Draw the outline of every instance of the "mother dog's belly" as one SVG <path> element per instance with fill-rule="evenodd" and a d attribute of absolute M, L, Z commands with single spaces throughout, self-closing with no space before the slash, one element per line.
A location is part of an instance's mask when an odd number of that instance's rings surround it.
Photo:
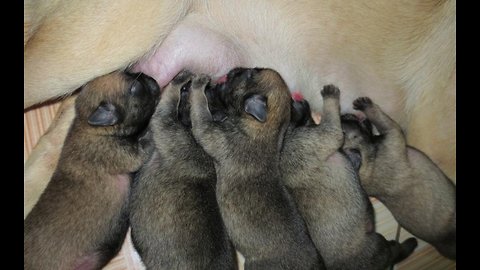
<path fill-rule="evenodd" d="M 239 28 L 229 27 L 232 22 L 216 21 L 204 16 L 192 15 L 186 17 L 167 37 L 154 51 L 136 63 L 133 68 L 136 73 L 140 71 L 153 77 L 162 87 L 166 85 L 183 69 L 187 69 L 197 73 L 208 74 L 215 80 L 221 77 L 234 67 L 242 66 L 247 67 L 266 67 L 275 69 L 281 74 L 291 91 L 300 91 L 311 104 L 313 109 L 319 111 L 322 105 L 320 91 L 324 85 L 332 83 L 340 88 L 342 96 L 341 100 L 342 112 L 352 112 L 352 101 L 359 96 L 370 96 L 384 108 L 386 112 L 401 122 L 402 95 L 389 80 L 382 79 L 380 74 L 374 69 L 375 65 L 362 58 L 361 53 L 351 57 L 351 53 L 338 56 L 338 48 L 332 48 L 332 44 L 316 47 L 302 45 L 311 41 L 302 34 L 302 29 L 289 30 L 288 33 L 296 33 L 302 37 L 292 43 L 297 38 L 295 34 L 285 37 L 280 33 L 274 33 L 277 28 L 271 29 L 262 29 L 249 24 Z M 347 53 L 352 48 L 344 48 Z M 269 40 L 273 36 L 275 40 Z"/>

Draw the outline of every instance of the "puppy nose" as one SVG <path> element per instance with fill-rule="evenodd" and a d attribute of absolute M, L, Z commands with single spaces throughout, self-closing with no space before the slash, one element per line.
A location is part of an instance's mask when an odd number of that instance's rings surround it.
<path fill-rule="evenodd" d="M 160 88 L 157 82 L 151 77 L 143 73 L 136 73 L 126 72 L 126 74 L 132 78 L 137 80 L 141 82 L 147 90 L 149 90 L 151 94 L 155 95 L 159 95 L 160 93 Z"/>
<path fill-rule="evenodd" d="M 159 95 L 160 93 L 160 88 L 156 80 L 151 77 L 147 75 L 142 73 L 139 77 L 140 80 L 144 82 L 144 84 L 153 95 Z"/>

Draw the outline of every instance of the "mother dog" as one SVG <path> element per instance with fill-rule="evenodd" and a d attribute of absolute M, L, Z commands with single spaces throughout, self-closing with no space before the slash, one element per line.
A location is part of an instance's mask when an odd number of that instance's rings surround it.
<path fill-rule="evenodd" d="M 409 144 L 422 150 L 433 159 L 450 178 L 456 179 L 456 138 L 455 134 L 456 66 L 456 2 L 452 0 L 394 1 L 384 0 L 360 0 L 356 1 L 336 0 L 282 1 L 255 0 L 247 1 L 226 0 L 222 1 L 108 0 L 69 1 L 65 0 L 25 0 L 24 93 L 24 108 L 58 97 L 67 95 L 91 79 L 118 69 L 130 68 L 150 75 L 163 87 L 182 69 L 208 74 L 217 80 L 235 66 L 268 67 L 279 71 L 291 90 L 300 90 L 316 111 L 320 110 L 322 102 L 316 95 L 323 85 L 332 83 L 344 90 L 342 105 L 344 112 L 350 112 L 352 101 L 359 96 L 371 96 L 407 131 Z M 71 118 L 58 122 L 58 129 L 70 124 Z M 50 152 L 60 152 L 61 144 L 55 144 Z"/>

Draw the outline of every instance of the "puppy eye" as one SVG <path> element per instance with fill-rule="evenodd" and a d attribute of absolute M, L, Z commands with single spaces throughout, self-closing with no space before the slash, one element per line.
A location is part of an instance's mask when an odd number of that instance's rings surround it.
<path fill-rule="evenodd" d="M 136 96 L 140 95 L 144 92 L 144 88 L 142 84 L 139 81 L 135 80 L 132 84 L 130 88 L 130 94 Z"/>

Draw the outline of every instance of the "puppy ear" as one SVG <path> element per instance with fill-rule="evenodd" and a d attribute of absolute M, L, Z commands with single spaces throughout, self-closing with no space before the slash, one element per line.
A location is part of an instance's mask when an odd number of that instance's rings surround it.
<path fill-rule="evenodd" d="M 95 126 L 109 126 L 114 125 L 118 123 L 120 119 L 118 110 L 117 110 L 116 106 L 110 103 L 103 103 L 98 106 L 98 107 L 90 116 L 88 120 L 88 124 Z"/>
<path fill-rule="evenodd" d="M 266 99 L 264 96 L 258 95 L 253 95 L 251 96 L 245 100 L 244 108 L 247 113 L 255 117 L 258 121 L 263 122 L 267 121 L 266 120 L 267 114 L 267 106 Z"/>

